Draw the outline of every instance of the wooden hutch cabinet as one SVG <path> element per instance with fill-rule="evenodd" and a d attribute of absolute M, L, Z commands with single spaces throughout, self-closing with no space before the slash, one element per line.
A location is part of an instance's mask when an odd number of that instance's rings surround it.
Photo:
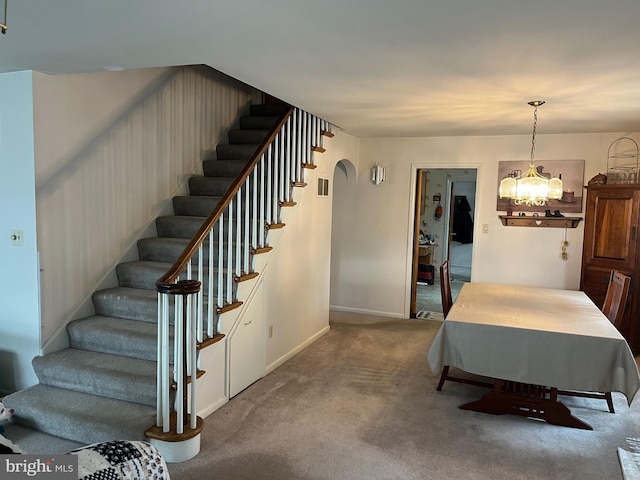
<path fill-rule="evenodd" d="M 580 288 L 601 308 L 603 304 L 611 272 L 614 268 L 631 277 L 631 283 L 628 300 L 620 331 L 627 340 L 634 354 L 640 352 L 640 331 L 638 319 L 640 312 L 640 239 L 638 233 L 638 228 L 640 221 L 640 185 L 618 184 L 586 187 L 587 195 L 584 229 L 583 256 Z"/>

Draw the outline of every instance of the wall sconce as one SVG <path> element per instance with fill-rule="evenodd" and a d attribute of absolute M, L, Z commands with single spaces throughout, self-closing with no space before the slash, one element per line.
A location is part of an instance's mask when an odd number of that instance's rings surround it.
<path fill-rule="evenodd" d="M 4 16 L 3 23 L 0 23 L 0 30 L 2 34 L 6 34 L 7 30 L 7 6 L 8 0 L 4 0 Z"/>
<path fill-rule="evenodd" d="M 370 177 L 371 181 L 376 185 L 378 185 L 381 183 L 385 180 L 385 168 L 377 164 L 376 164 L 371 168 Z"/>

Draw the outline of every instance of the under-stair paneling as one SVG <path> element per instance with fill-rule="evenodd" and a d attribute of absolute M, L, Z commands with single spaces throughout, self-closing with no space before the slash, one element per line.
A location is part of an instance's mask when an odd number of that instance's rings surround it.
<path fill-rule="evenodd" d="M 114 268 L 130 252 L 137 252 L 136 241 L 170 205 L 171 197 L 187 192 L 187 177 L 202 171 L 202 161 L 218 143 L 226 141 L 228 129 L 238 122 L 239 114 L 257 97 L 254 89 L 206 67 L 176 67 L 55 76 L 36 74 L 34 81 L 35 141 L 36 149 L 35 166 L 39 243 L 44 271 L 42 275 L 42 342 L 54 344 L 56 337 L 65 337 L 64 325 L 68 320 L 90 314 L 92 292 L 100 288 L 115 286 Z"/>
<path fill-rule="evenodd" d="M 226 388 L 226 337 L 223 340 L 207 347 L 200 351 L 198 368 L 205 371 L 205 375 L 197 381 L 196 393 L 197 397 L 198 415 L 204 418 L 205 417 L 226 403 L 228 400 Z"/>
<path fill-rule="evenodd" d="M 228 337 L 229 379 L 229 399 L 236 395 L 263 376 L 265 371 L 265 300 L 264 277 L 258 283 L 241 314 L 238 318 L 234 327 Z"/>

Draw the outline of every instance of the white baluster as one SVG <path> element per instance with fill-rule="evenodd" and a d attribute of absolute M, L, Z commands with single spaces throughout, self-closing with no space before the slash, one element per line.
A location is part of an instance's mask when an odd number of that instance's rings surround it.
<path fill-rule="evenodd" d="M 271 201 L 271 192 L 272 170 L 273 144 L 267 148 L 266 165 L 267 163 L 266 182 L 267 182 L 266 189 L 265 199 L 266 209 L 265 219 L 267 224 L 273 223 L 271 213 L 272 204 Z"/>
<path fill-rule="evenodd" d="M 253 171 L 253 186 L 252 197 L 253 207 L 252 232 L 251 243 L 254 250 L 258 248 L 258 243 L 257 224 L 259 220 L 258 215 L 258 191 L 257 178 L 258 180 L 257 166 Z"/>
<path fill-rule="evenodd" d="M 195 429 L 197 425 L 197 407 L 196 402 L 197 398 L 196 393 L 197 371 L 197 355 L 196 340 L 195 342 L 196 335 L 201 336 L 202 329 L 199 325 L 197 326 L 193 318 L 191 318 L 190 327 L 191 325 L 190 332 L 191 332 L 189 344 L 190 348 L 190 363 L 189 363 L 191 375 L 190 403 L 190 428 Z M 196 301 L 194 296 L 192 295 L 194 303 Z M 201 287 L 200 292 L 203 291 Z"/>
<path fill-rule="evenodd" d="M 250 210 L 250 200 L 249 193 L 250 177 L 248 177 L 245 182 L 244 186 L 245 194 L 245 203 L 244 222 L 245 220 L 244 229 L 244 239 L 245 237 L 244 246 L 244 269 L 245 273 L 250 273 L 250 257 L 249 253 L 250 245 Z"/>
<path fill-rule="evenodd" d="M 223 288 L 224 283 L 223 282 L 224 260 L 223 250 L 224 236 L 224 213 L 222 213 L 218 221 L 218 280 L 217 285 L 218 289 L 217 296 L 218 300 L 217 304 L 221 309 L 224 305 Z"/>
<path fill-rule="evenodd" d="M 236 194 L 237 212 L 236 216 L 234 220 L 236 227 L 236 239 L 235 268 L 235 276 L 239 278 L 242 273 L 241 259 L 242 261 L 241 253 L 242 241 L 242 232 L 241 228 L 242 224 L 242 202 L 241 187 Z"/>
<path fill-rule="evenodd" d="M 274 141 L 273 176 L 273 194 L 271 198 L 272 208 L 272 223 L 280 223 L 279 218 L 279 211 L 278 207 L 279 191 L 280 180 L 279 176 L 280 168 L 279 170 L 282 153 L 282 139 L 283 135 L 281 130 L 276 136 Z"/>
<path fill-rule="evenodd" d="M 233 229 L 234 207 L 233 199 L 229 204 L 228 209 L 228 216 L 229 220 L 227 240 L 227 249 L 226 290 L 226 298 L 227 304 L 233 303 L 233 290 L 232 286 L 233 274 Z"/>
<path fill-rule="evenodd" d="M 296 110 L 294 110 L 292 115 L 287 123 L 287 148 L 286 146 L 285 172 L 283 186 L 285 194 L 282 196 L 285 202 L 290 202 L 290 187 L 289 189 L 291 174 L 291 162 L 293 143 L 293 138 L 295 134 L 295 130 L 294 128 L 296 116 Z"/>
<path fill-rule="evenodd" d="M 260 176 L 260 200 L 259 198 L 260 206 L 260 213 L 258 221 L 259 237 L 259 244 L 261 248 L 265 246 L 264 230 L 265 210 L 265 184 L 266 180 L 265 169 L 265 157 L 264 153 L 261 157 L 259 166 Z"/>
<path fill-rule="evenodd" d="M 179 295 L 174 299 L 176 307 L 176 317 L 174 323 L 174 380 L 176 383 L 176 397 L 175 401 L 176 417 L 176 434 L 183 434 L 183 425 L 184 421 L 183 416 L 183 379 L 184 369 L 182 352 L 183 332 L 184 325 L 183 320 L 183 311 L 182 296 Z"/>
<path fill-rule="evenodd" d="M 207 322 L 207 336 L 211 339 L 218 330 L 214 330 L 214 308 L 215 304 L 214 285 L 214 228 L 209 233 L 208 237 L 209 241 L 208 275 L 208 287 Z"/>
<path fill-rule="evenodd" d="M 198 279 L 201 283 L 201 288 L 197 294 L 197 298 L 195 310 L 197 313 L 197 324 L 196 328 L 197 334 L 197 342 L 203 342 L 203 332 L 204 328 L 203 321 L 204 297 L 204 248 L 202 243 L 198 248 Z"/>

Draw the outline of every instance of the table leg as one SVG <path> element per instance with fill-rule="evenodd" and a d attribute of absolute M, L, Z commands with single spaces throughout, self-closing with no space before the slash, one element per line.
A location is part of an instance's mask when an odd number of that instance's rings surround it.
<path fill-rule="evenodd" d="M 591 426 L 571 414 L 570 410 L 561 402 L 557 400 L 557 389 L 508 381 L 496 380 L 494 390 L 482 396 L 479 400 L 462 405 L 458 408 L 497 415 L 510 414 L 542 419 L 551 424 L 576 428 L 592 430 Z"/>

